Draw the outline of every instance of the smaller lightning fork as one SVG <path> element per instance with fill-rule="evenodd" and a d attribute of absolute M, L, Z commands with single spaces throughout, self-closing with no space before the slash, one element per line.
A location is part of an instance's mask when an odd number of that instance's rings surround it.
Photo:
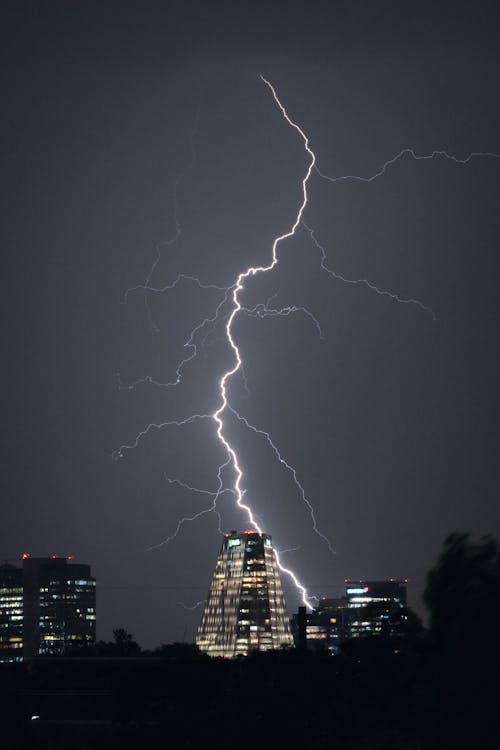
<path fill-rule="evenodd" d="M 372 282 L 367 279 L 362 278 L 356 279 L 351 279 L 344 276 L 326 265 L 327 257 L 325 249 L 319 242 L 313 229 L 302 218 L 302 225 L 309 235 L 312 241 L 321 254 L 321 269 L 334 278 L 341 281 L 346 284 L 358 286 L 360 285 L 365 287 L 382 297 L 386 297 L 400 304 L 413 305 L 430 314 L 435 322 L 437 318 L 435 312 L 431 308 L 415 298 L 409 298 L 403 297 L 396 293 L 381 289 Z"/>
<path fill-rule="evenodd" d="M 319 176 L 328 181 L 333 182 L 347 181 L 372 182 L 383 176 L 389 167 L 393 165 L 407 155 L 416 161 L 427 161 L 440 157 L 461 165 L 468 164 L 472 159 L 481 158 L 491 158 L 500 159 L 500 154 L 492 152 L 471 152 L 466 158 L 460 158 L 453 155 L 444 150 L 434 150 L 430 153 L 426 154 L 417 154 L 414 148 L 406 147 L 393 157 L 385 162 L 379 170 L 373 175 L 366 177 L 355 175 L 344 175 L 333 177 L 323 173 L 315 164 L 315 170 Z"/>

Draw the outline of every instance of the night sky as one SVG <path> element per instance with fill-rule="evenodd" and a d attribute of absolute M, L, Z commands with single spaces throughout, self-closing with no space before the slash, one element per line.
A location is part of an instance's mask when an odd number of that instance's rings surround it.
<path fill-rule="evenodd" d="M 259 73 L 269 77 L 290 115 L 307 134 L 323 174 L 371 176 L 406 146 L 423 155 L 439 148 L 463 159 L 471 152 L 500 152 L 497 36 L 499 15 L 492 3 L 321 2 L 301 3 L 20 1 L 2 3 L 2 296 L 2 490 L 1 556 L 68 554 L 91 564 L 98 581 L 98 638 L 110 638 L 113 627 L 126 627 L 146 648 L 176 640 L 193 640 L 201 611 L 184 609 L 205 598 L 220 543 L 217 518 L 213 513 L 183 527 L 174 542 L 148 551 L 174 532 L 179 518 L 210 506 L 210 498 L 167 483 L 167 475 L 208 491 L 217 488 L 217 467 L 225 458 L 210 422 L 153 432 L 117 462 L 111 454 L 149 424 L 217 409 L 219 377 L 233 362 L 220 325 L 210 334 L 177 389 L 148 386 L 119 390 L 118 371 L 124 385 L 147 375 L 160 381 L 172 380 L 191 328 L 214 310 L 222 293 L 185 281 L 168 293 L 148 295 L 151 315 L 160 330 L 153 333 L 143 294 L 124 292 L 145 281 L 161 247 L 151 283 L 163 287 L 182 273 L 225 287 L 247 266 L 269 262 L 273 238 L 288 230 L 296 217 L 307 160 L 301 140 L 285 123 Z M 406 155 L 373 182 L 311 180 L 305 218 L 326 250 L 328 266 L 349 279 L 365 278 L 382 289 L 419 300 L 437 315 L 337 280 L 320 271 L 321 256 L 303 229 L 280 247 L 278 269 L 249 283 L 245 303 L 306 306 L 321 323 L 322 341 L 309 317 L 238 318 L 233 328 L 244 360 L 248 391 L 239 375 L 230 384 L 231 403 L 254 425 L 269 431 L 315 505 L 318 527 L 331 539 L 336 555 L 312 531 L 311 520 L 290 477 L 261 438 L 234 425 L 228 429 L 245 471 L 246 494 L 279 549 L 301 547 L 283 557 L 315 595 L 340 595 L 344 578 L 410 578 L 409 603 L 424 615 L 420 594 L 445 535 L 456 530 L 499 535 L 498 470 L 499 421 L 498 202 L 500 158 L 474 158 L 464 166 L 442 158 L 418 162 Z M 248 529 L 247 519 L 227 493 L 219 501 L 225 529 Z M 175 235 L 174 196 L 176 182 L 181 234 L 175 243 L 162 245 Z M 290 612 L 300 603 L 287 578 L 283 580 Z"/>

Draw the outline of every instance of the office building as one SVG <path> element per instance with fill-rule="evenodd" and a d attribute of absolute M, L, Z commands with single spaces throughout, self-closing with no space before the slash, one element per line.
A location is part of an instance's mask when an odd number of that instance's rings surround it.
<path fill-rule="evenodd" d="M 263 651 L 293 645 L 279 573 L 270 535 L 254 531 L 232 532 L 225 535 L 217 560 L 206 604 L 196 638 L 196 642 L 200 650 L 212 656 L 231 658 L 240 655 L 246 655 L 253 650 Z"/>
<path fill-rule="evenodd" d="M 22 569 L 6 563 L 0 566 L 0 662 L 13 662 L 22 660 L 23 634 L 23 592 Z"/>
<path fill-rule="evenodd" d="M 345 594 L 349 616 L 348 628 L 350 637 L 379 634 L 394 635 L 394 629 L 399 621 L 395 616 L 402 608 L 406 607 L 407 595 L 406 587 L 407 580 L 390 579 L 379 581 L 357 581 L 345 580 Z"/>
<path fill-rule="evenodd" d="M 299 607 L 298 614 L 293 615 L 290 622 L 294 643 L 297 648 L 319 651 L 328 651 L 333 654 L 338 652 L 339 646 L 342 640 L 347 634 L 348 616 L 347 603 L 345 599 L 331 598 L 322 597 L 319 601 L 318 606 L 308 613 L 305 607 Z"/>
<path fill-rule="evenodd" d="M 24 611 L 23 615 L 24 629 L 23 657 L 28 659 L 38 655 L 61 655 L 67 646 L 90 644 L 95 642 L 96 606 L 95 579 L 91 577 L 90 565 L 70 563 L 71 558 L 53 556 L 49 558 L 33 558 L 26 556 L 23 560 Z"/>
<path fill-rule="evenodd" d="M 42 655 L 61 655 L 69 646 L 95 643 L 96 611 L 96 584 L 88 565 L 71 563 L 72 558 L 54 556 L 45 558 L 33 558 L 24 553 L 21 567 L 5 564 L 0 567 L 0 661 L 19 661 Z"/>

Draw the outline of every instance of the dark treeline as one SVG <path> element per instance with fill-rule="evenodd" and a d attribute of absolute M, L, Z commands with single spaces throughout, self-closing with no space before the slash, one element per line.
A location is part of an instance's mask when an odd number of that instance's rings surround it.
<path fill-rule="evenodd" d="M 123 628 L 115 631 L 114 642 L 103 643 L 60 659 L 39 659 L 28 664 L 0 665 L 2 726 L 5 738 L 11 734 L 17 739 L 6 747 L 60 750 L 67 749 L 194 748 L 234 746 L 240 748 L 337 748 L 341 750 L 436 750 L 466 747 L 486 749 L 500 747 L 499 716 L 500 548 L 491 538 L 473 542 L 467 534 L 454 534 L 446 540 L 441 556 L 428 576 L 425 600 L 430 616 L 429 630 L 422 629 L 414 617 L 411 627 L 394 638 L 386 635 L 346 640 L 338 656 L 296 651 L 259 653 L 233 661 L 207 658 L 189 644 L 172 644 L 146 653 Z"/>

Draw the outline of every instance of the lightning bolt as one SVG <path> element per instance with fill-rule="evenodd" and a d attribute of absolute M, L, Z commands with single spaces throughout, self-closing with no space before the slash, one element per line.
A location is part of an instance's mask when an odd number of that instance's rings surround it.
<path fill-rule="evenodd" d="M 138 433 L 133 443 L 122 445 L 112 453 L 112 457 L 115 461 L 124 457 L 124 452 L 135 449 L 143 438 L 147 435 L 156 430 L 161 430 L 169 426 L 182 427 L 200 420 L 210 419 L 212 415 L 204 414 L 194 414 L 180 420 L 171 420 L 160 423 L 151 423 L 144 429 Z"/>
<path fill-rule="evenodd" d="M 193 605 L 191 606 L 187 605 L 183 602 L 177 602 L 177 605 L 189 611 L 193 611 L 197 609 L 203 604 L 204 604 L 206 600 L 205 599 L 197 602 Z"/>
<path fill-rule="evenodd" d="M 219 466 L 218 473 L 219 487 L 215 492 L 211 492 L 201 489 L 193 487 L 184 483 L 177 479 L 172 479 L 167 477 L 167 481 L 171 484 L 177 484 L 189 490 L 203 494 L 212 496 L 212 503 L 209 507 L 202 510 L 192 516 L 187 516 L 180 519 L 177 524 L 175 531 L 171 535 L 161 542 L 148 548 L 147 551 L 151 551 L 167 544 L 175 539 L 180 531 L 184 523 L 192 522 L 205 515 L 213 512 L 218 516 L 219 522 L 219 532 L 223 534 L 221 526 L 222 520 L 217 508 L 217 499 L 225 492 L 232 492 L 231 488 L 223 490 L 222 470 L 229 464 L 229 459 Z"/>
<path fill-rule="evenodd" d="M 308 138 L 299 126 L 289 116 L 285 108 L 279 99 L 273 85 L 261 74 L 261 79 L 269 89 L 286 122 L 298 133 L 301 138 L 310 161 L 302 182 L 302 200 L 293 224 L 289 230 L 275 238 L 272 247 L 272 255 L 271 262 L 266 266 L 250 266 L 244 271 L 240 273 L 233 288 L 232 295 L 233 308 L 226 325 L 226 335 L 234 354 L 235 362 L 234 366 L 223 374 L 219 383 L 221 398 L 219 407 L 212 416 L 217 426 L 216 434 L 227 453 L 236 476 L 234 484 L 234 489 L 236 496 L 236 504 L 245 511 L 251 524 L 259 533 L 263 533 L 250 506 L 243 502 L 244 491 L 241 486 L 243 474 L 238 457 L 235 450 L 224 433 L 224 414 L 229 407 L 227 392 L 228 383 L 240 369 L 242 362 L 240 352 L 232 334 L 233 323 L 238 313 L 244 309 L 241 303 L 239 295 L 245 289 L 245 283 L 248 279 L 271 271 L 278 263 L 277 250 L 280 243 L 293 236 L 299 226 L 308 200 L 307 185 L 316 161 L 315 153 L 310 148 Z M 307 591 L 294 572 L 281 563 L 279 553 L 275 550 L 277 564 L 281 571 L 290 577 L 301 594 L 303 603 L 311 610 L 312 606 L 308 600 Z"/>
<path fill-rule="evenodd" d="M 437 317 L 434 311 L 417 299 L 413 298 L 406 298 L 402 297 L 396 293 L 381 289 L 368 280 L 363 278 L 357 279 L 350 279 L 342 275 L 330 268 L 326 265 L 327 257 L 325 249 L 319 242 L 316 237 L 314 230 L 308 226 L 304 219 L 302 219 L 302 225 L 321 254 L 321 269 L 336 279 L 348 284 L 365 286 L 370 290 L 383 297 L 387 297 L 400 304 L 415 305 L 423 311 L 430 314 L 435 322 Z"/>
<path fill-rule="evenodd" d="M 195 342 L 196 336 L 208 327 L 208 333 L 210 333 L 210 325 L 215 326 L 220 319 L 221 311 L 228 300 L 231 287 L 219 287 L 215 285 L 204 284 L 197 279 L 180 274 L 172 284 L 167 285 L 160 290 L 153 290 L 162 292 L 168 289 L 172 289 L 184 279 L 191 279 L 197 282 L 200 288 L 214 288 L 225 291 L 225 293 L 222 299 L 217 305 L 213 314 L 199 322 L 192 330 L 188 338 L 184 343 L 183 348 L 191 352 L 179 362 L 175 371 L 175 379 L 167 382 L 162 382 L 155 379 L 148 375 L 138 379 L 128 384 L 123 384 L 120 373 L 116 373 L 118 380 L 118 386 L 120 390 L 134 390 L 138 385 L 147 383 L 158 387 L 167 388 L 179 385 L 181 381 L 183 368 L 196 357 L 198 353 L 198 346 Z M 140 290 L 145 287 L 139 286 Z"/>
<path fill-rule="evenodd" d="M 315 170 L 319 176 L 328 181 L 333 183 L 343 181 L 357 181 L 370 183 L 383 176 L 390 167 L 407 155 L 416 161 L 427 161 L 440 157 L 460 165 L 468 164 L 472 159 L 479 158 L 491 158 L 500 159 L 500 154 L 489 152 L 471 152 L 466 158 L 460 158 L 453 155 L 444 150 L 434 150 L 427 154 L 418 155 L 412 147 L 406 147 L 393 157 L 386 161 L 380 169 L 374 174 L 367 177 L 356 175 L 345 175 L 332 177 L 324 173 L 315 165 Z"/>
<path fill-rule="evenodd" d="M 216 505 L 218 500 L 225 492 L 233 495 L 239 508 L 245 512 L 252 527 L 262 533 L 255 513 L 249 503 L 244 501 L 246 491 L 243 487 L 244 475 L 236 450 L 226 435 L 225 418 L 229 412 L 248 429 L 265 438 L 278 460 L 291 474 L 303 501 L 309 510 L 314 530 L 327 544 L 331 552 L 335 552 L 329 539 L 318 529 L 314 509 L 298 479 L 296 470 L 285 460 L 268 432 L 253 425 L 233 408 L 229 402 L 228 389 L 232 380 L 237 374 L 241 376 L 248 392 L 242 358 L 233 334 L 233 324 L 238 315 L 242 314 L 258 318 L 273 317 L 285 317 L 299 313 L 308 316 L 316 327 L 319 337 L 323 338 L 319 322 L 310 310 L 299 305 L 271 306 L 272 298 L 251 308 L 244 307 L 241 298 L 247 282 L 256 276 L 270 272 L 278 263 L 278 248 L 281 243 L 295 235 L 301 226 L 320 253 L 322 270 L 346 284 L 363 286 L 381 296 L 389 298 L 398 303 L 416 306 L 436 319 L 434 311 L 417 299 L 404 297 L 394 292 L 382 289 L 366 279 L 350 279 L 328 267 L 326 250 L 320 243 L 314 231 L 303 219 L 308 200 L 307 187 L 313 171 L 323 179 L 331 182 L 348 181 L 372 182 L 386 174 L 390 167 L 406 155 L 417 161 L 442 157 L 458 164 L 465 164 L 477 157 L 500 158 L 498 154 L 487 152 L 472 152 L 463 160 L 444 151 L 437 150 L 419 156 L 413 148 L 406 148 L 390 159 L 372 176 L 344 175 L 332 178 L 320 171 L 306 134 L 289 116 L 271 83 L 261 74 L 260 79 L 268 88 L 285 121 L 300 137 L 309 160 L 302 182 L 302 198 L 293 223 L 288 231 L 276 237 L 272 245 L 271 259 L 268 265 L 250 266 L 239 274 L 233 284 L 226 286 L 205 282 L 191 275 L 179 274 L 174 281 L 161 287 L 153 286 L 152 279 L 161 257 L 161 246 L 157 246 L 157 256 L 144 283 L 128 289 L 125 295 L 125 302 L 132 293 L 143 293 L 146 300 L 149 294 L 161 294 L 185 283 L 195 284 L 202 290 L 212 290 L 222 293 L 213 312 L 195 325 L 184 344 L 187 353 L 177 365 L 174 379 L 163 383 L 149 376 L 124 384 L 119 373 L 119 389 L 132 389 L 144 383 L 160 387 L 173 387 L 180 384 L 185 366 L 196 358 L 200 349 L 218 326 L 224 322 L 224 339 L 228 342 L 234 356 L 234 365 L 222 374 L 219 383 L 220 402 L 213 414 L 194 414 L 182 419 L 150 424 L 137 435 L 133 443 L 121 446 L 112 454 L 115 459 L 122 458 L 125 452 L 137 447 L 140 441 L 151 432 L 170 426 L 182 427 L 199 420 L 214 420 L 216 427 L 216 434 L 227 456 L 226 461 L 219 466 L 217 474 L 219 484 L 216 490 L 212 491 L 193 486 L 175 478 L 167 477 L 168 483 L 211 498 L 211 504 L 194 515 L 181 518 L 172 534 L 160 543 L 148 549 L 155 549 L 175 539 L 184 524 L 195 520 L 209 513 L 216 513 L 221 534 L 221 517 Z M 309 600 L 318 598 L 308 594 L 305 587 L 293 571 L 282 564 L 280 556 L 290 550 L 274 551 L 280 571 L 290 577 L 308 608 L 313 608 Z M 174 223 L 176 231 L 174 237 L 162 245 L 170 245 L 177 241 L 182 230 L 178 217 L 177 191 L 181 181 L 192 165 L 177 180 L 174 187 Z M 224 487 L 222 473 L 227 466 L 233 471 L 234 479 L 232 487 Z M 152 319 L 150 309 L 146 302 L 150 323 L 158 330 Z"/>
<path fill-rule="evenodd" d="M 332 554 L 336 553 L 328 537 L 321 532 L 318 528 L 314 509 L 305 492 L 304 488 L 298 479 L 296 470 L 282 456 L 279 450 L 271 438 L 270 434 L 264 430 L 260 429 L 249 423 L 247 419 L 238 413 L 233 407 L 229 406 L 230 411 L 250 430 L 257 434 L 264 436 L 268 444 L 271 448 L 280 463 L 292 474 L 293 480 L 301 495 L 304 504 L 308 507 L 312 521 L 314 532 L 324 540 Z"/>
<path fill-rule="evenodd" d="M 194 125 L 191 133 L 190 144 L 190 159 L 187 165 L 178 176 L 173 185 L 173 213 L 174 233 L 172 237 L 164 242 L 156 246 L 156 257 L 146 278 L 144 285 L 141 285 L 144 292 L 144 302 L 152 334 L 159 332 L 159 328 L 154 321 L 149 304 L 149 299 L 146 291 L 150 286 L 154 274 L 162 256 L 162 252 L 163 248 L 173 246 L 178 240 L 182 232 L 182 228 L 179 216 L 179 206 L 178 193 L 180 186 L 183 181 L 194 169 L 196 160 L 196 154 L 195 141 L 198 129 L 201 106 L 198 104 Z M 133 289 L 138 291 L 141 287 L 137 286 Z"/>

